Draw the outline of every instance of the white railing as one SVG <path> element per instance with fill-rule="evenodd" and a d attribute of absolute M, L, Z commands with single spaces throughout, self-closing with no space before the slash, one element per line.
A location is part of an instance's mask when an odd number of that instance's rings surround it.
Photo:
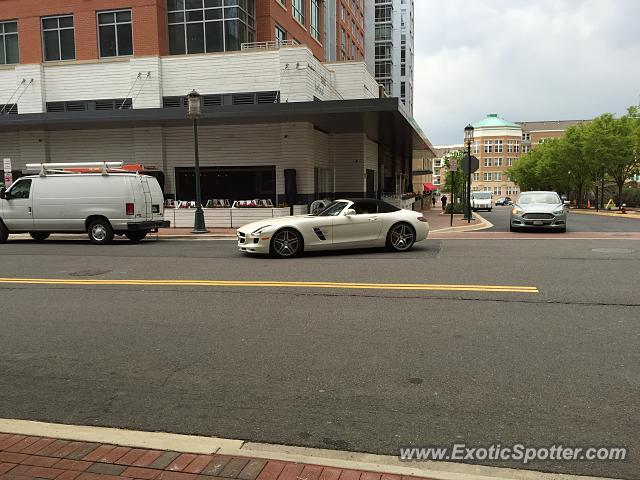
<path fill-rule="evenodd" d="M 241 51 L 267 50 L 276 50 L 283 47 L 289 47 L 294 46 L 300 44 L 294 40 L 287 40 L 281 41 L 277 40 L 275 41 L 244 43 L 241 44 Z"/>

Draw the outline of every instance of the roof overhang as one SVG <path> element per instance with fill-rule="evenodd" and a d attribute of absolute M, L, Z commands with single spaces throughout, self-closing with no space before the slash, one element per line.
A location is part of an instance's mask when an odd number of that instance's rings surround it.
<path fill-rule="evenodd" d="M 395 153 L 411 159 L 413 150 L 427 150 L 434 152 L 433 146 L 414 120 L 403 108 L 398 98 L 377 98 L 373 99 L 305 102 L 205 107 L 199 123 L 203 125 L 229 125 L 307 122 L 325 133 L 364 133 L 372 140 L 391 149 Z M 133 127 L 174 126 L 186 126 L 190 124 L 185 108 L 151 108 L 144 109 L 71 112 L 7 115 L 0 117 L 0 131 L 109 129 Z"/>

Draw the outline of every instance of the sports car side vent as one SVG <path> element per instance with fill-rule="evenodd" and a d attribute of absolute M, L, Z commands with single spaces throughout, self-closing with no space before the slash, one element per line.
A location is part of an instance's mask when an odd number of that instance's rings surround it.
<path fill-rule="evenodd" d="M 320 228 L 319 227 L 315 227 L 314 230 L 314 232 L 321 241 L 326 241 L 326 238 L 324 234 Z"/>

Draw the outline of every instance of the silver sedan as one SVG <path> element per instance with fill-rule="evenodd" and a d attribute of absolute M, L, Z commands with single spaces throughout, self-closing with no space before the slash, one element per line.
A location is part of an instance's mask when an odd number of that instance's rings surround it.
<path fill-rule="evenodd" d="M 521 193 L 517 201 L 512 207 L 510 221 L 510 231 L 516 231 L 520 229 L 541 228 L 559 230 L 557 231 L 566 232 L 568 210 L 568 206 L 564 203 L 556 192 L 546 191 L 535 191 Z"/>

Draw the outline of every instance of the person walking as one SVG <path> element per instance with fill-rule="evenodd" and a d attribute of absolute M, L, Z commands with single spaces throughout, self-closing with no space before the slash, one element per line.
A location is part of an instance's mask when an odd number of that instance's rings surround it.
<path fill-rule="evenodd" d="M 446 195 L 444 195 L 441 197 L 442 209 L 444 211 L 446 210 L 446 206 L 448 199 Z"/>
<path fill-rule="evenodd" d="M 436 198 L 434 193 L 431 198 L 433 207 L 437 206 L 436 205 Z"/>

